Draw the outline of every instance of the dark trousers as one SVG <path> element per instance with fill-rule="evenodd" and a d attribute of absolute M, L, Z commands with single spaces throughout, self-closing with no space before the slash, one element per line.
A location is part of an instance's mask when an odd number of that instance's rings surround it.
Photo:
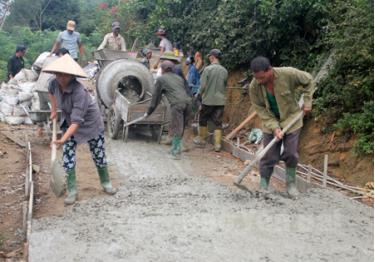
<path fill-rule="evenodd" d="M 92 158 L 94 162 L 97 167 L 102 168 L 107 166 L 107 162 L 105 152 L 105 147 L 104 134 L 99 134 L 99 136 L 95 138 L 88 141 L 89 147 L 91 152 Z M 75 169 L 76 163 L 76 153 L 77 143 L 73 136 L 64 142 L 63 149 L 63 167 L 66 172 L 68 172 Z"/>
<path fill-rule="evenodd" d="M 216 128 L 217 129 L 221 129 L 222 125 L 222 120 L 224 113 L 224 106 L 212 106 L 201 104 L 201 109 L 199 115 L 199 125 L 202 126 L 207 126 L 207 122 L 210 120 L 215 124 Z"/>
<path fill-rule="evenodd" d="M 299 129 L 291 133 L 284 135 L 283 139 L 274 144 L 260 161 L 259 167 L 260 171 L 260 175 L 263 177 L 269 178 L 272 174 L 274 166 L 282 159 L 285 163 L 287 167 L 293 168 L 297 166 L 299 156 L 297 151 L 300 133 L 301 129 Z M 269 134 L 263 133 L 263 144 L 265 148 L 275 136 L 273 134 Z M 284 149 L 281 155 L 281 145 L 283 145 Z"/>
<path fill-rule="evenodd" d="M 186 126 L 188 121 L 191 109 L 190 110 L 191 106 L 190 104 L 178 104 L 171 106 L 171 116 L 170 133 L 172 136 L 176 136 L 182 138 L 182 137 L 184 133 L 185 126 Z"/>

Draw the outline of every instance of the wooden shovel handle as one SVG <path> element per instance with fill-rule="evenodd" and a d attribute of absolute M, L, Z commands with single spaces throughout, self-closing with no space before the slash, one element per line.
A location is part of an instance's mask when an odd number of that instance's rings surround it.
<path fill-rule="evenodd" d="M 57 138 L 57 121 L 55 117 L 52 121 L 52 137 L 51 154 L 51 162 L 53 162 L 56 158 L 57 151 L 56 144 L 52 142 L 55 141 Z"/>
<path fill-rule="evenodd" d="M 228 140 L 232 139 L 243 127 L 244 129 L 244 126 L 250 122 L 257 114 L 255 111 L 251 114 L 238 126 L 229 134 L 225 137 Z"/>

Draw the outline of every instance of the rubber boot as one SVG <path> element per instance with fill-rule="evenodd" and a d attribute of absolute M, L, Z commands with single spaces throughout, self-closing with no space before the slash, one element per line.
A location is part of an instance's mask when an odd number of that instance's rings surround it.
<path fill-rule="evenodd" d="M 286 171 L 286 178 L 287 192 L 290 198 L 296 198 L 299 196 L 299 192 L 296 185 L 296 168 L 288 168 L 287 166 Z"/>
<path fill-rule="evenodd" d="M 75 170 L 73 170 L 66 172 L 67 174 L 67 188 L 68 196 L 64 199 L 64 203 L 67 205 L 71 205 L 75 203 L 77 199 L 77 194 L 76 179 L 76 175 Z"/>
<path fill-rule="evenodd" d="M 207 126 L 199 126 L 198 131 L 198 136 L 193 139 L 194 144 L 198 145 L 199 146 L 205 146 L 206 144 L 206 139 L 208 134 L 208 130 Z"/>
<path fill-rule="evenodd" d="M 108 169 L 107 167 L 97 167 L 98 175 L 99 173 L 100 182 L 104 192 L 110 195 L 112 195 L 116 194 L 117 190 L 113 188 L 109 178 Z"/>
<path fill-rule="evenodd" d="M 265 177 L 261 176 L 260 183 L 260 190 L 263 191 L 267 191 L 269 186 L 270 178 L 271 177 Z"/>
<path fill-rule="evenodd" d="M 176 136 L 174 136 L 172 140 L 172 146 L 171 151 L 172 159 L 176 160 L 180 160 L 181 158 L 181 145 L 182 139 Z"/>
<path fill-rule="evenodd" d="M 222 131 L 221 129 L 216 129 L 214 132 L 214 148 L 215 152 L 220 152 L 221 148 Z"/>

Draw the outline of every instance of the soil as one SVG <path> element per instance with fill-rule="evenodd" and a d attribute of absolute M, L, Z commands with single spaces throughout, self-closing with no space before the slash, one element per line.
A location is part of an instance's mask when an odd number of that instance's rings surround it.
<path fill-rule="evenodd" d="M 16 257 L 20 257 L 24 239 L 23 234 L 23 227 L 22 210 L 24 198 L 24 186 L 26 165 L 25 167 L 26 156 L 25 151 L 17 145 L 8 139 L 0 132 L 0 213 L 0 262 L 2 258 L 2 255 L 11 253 L 12 251 L 16 251 L 14 255 Z M 0 130 L 4 130 L 6 126 L 0 123 Z"/>

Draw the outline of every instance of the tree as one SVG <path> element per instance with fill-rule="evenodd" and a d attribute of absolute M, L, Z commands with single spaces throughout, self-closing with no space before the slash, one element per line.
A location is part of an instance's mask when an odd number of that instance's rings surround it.
<path fill-rule="evenodd" d="M 31 29 L 36 30 L 53 29 L 51 30 L 61 29 L 65 28 L 66 22 L 69 19 L 77 19 L 79 16 L 79 6 L 77 2 L 73 0 L 66 0 L 62 1 L 56 0 L 35 0 L 31 1 L 27 0 L 18 0 L 13 3 L 11 10 L 11 13 L 8 20 L 6 24 L 8 29 L 15 25 L 21 26 L 28 25 Z"/>

